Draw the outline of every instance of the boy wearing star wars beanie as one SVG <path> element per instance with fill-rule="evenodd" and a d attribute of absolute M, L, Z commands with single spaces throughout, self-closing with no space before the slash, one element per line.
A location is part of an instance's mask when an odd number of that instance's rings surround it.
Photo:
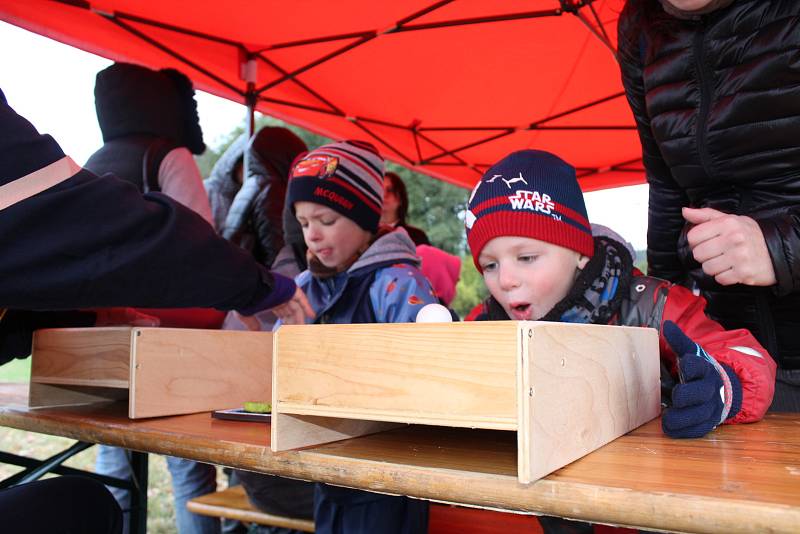
<path fill-rule="evenodd" d="M 593 237 L 574 168 L 551 153 L 529 150 L 512 153 L 489 169 L 471 193 L 466 214 L 467 240 L 477 268 L 482 274 L 491 295 L 484 305 L 483 319 L 537 320 L 653 327 L 659 330 L 661 357 L 678 385 L 670 384 L 672 404 L 663 414 L 662 429 L 673 438 L 701 437 L 720 424 L 760 421 L 772 401 L 776 363 L 746 329 L 727 331 L 704 314 L 705 301 L 684 288 L 656 278 L 635 275 L 630 254 L 624 245 L 607 237 Z"/>
<path fill-rule="evenodd" d="M 288 183 L 287 202 L 300 223 L 308 250 L 308 268 L 295 279 L 316 313 L 315 323 L 361 323 L 412 322 L 423 305 L 438 302 L 429 284 L 420 271 L 414 244 L 405 231 L 379 227 L 383 198 L 384 161 L 371 144 L 358 141 L 346 141 L 325 145 L 302 156 L 293 166 Z M 317 533 L 414 534 L 427 532 L 428 504 L 422 501 L 318 484 L 315 489 L 315 528 Z"/>

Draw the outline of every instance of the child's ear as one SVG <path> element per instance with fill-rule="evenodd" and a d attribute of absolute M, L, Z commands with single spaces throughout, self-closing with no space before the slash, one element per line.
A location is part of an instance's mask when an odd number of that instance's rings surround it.
<path fill-rule="evenodd" d="M 586 265 L 589 262 L 590 258 L 584 255 L 580 255 L 578 258 L 577 263 L 577 267 L 582 270 Z"/>

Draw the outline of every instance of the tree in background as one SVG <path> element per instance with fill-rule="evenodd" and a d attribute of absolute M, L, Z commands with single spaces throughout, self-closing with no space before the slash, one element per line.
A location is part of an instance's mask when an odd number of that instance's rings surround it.
<path fill-rule="evenodd" d="M 221 156 L 236 139 L 245 132 L 245 124 L 244 121 L 225 136 L 222 139 L 216 147 L 207 146 L 206 151 L 200 156 L 195 158 L 202 175 L 205 179 L 209 176 L 214 165 Z M 325 137 L 296 126 L 290 125 L 280 120 L 270 117 L 258 114 L 256 118 L 255 130 L 257 131 L 265 126 L 275 126 L 288 128 L 292 131 L 305 142 L 310 150 L 326 143 L 331 142 L 331 140 Z"/>
<path fill-rule="evenodd" d="M 424 230 L 433 245 L 462 258 L 460 281 L 457 286 L 456 296 L 451 305 L 461 318 L 465 317 L 474 306 L 486 298 L 488 294 L 481 276 L 475 268 L 467 246 L 463 218 L 469 193 L 466 189 L 443 182 L 393 163 L 389 162 L 386 169 L 399 175 L 406 185 L 409 199 L 408 222 Z"/>
<path fill-rule="evenodd" d="M 463 221 L 463 215 L 469 191 L 463 188 L 443 182 L 393 163 L 387 162 L 387 169 L 398 174 L 405 182 L 409 199 L 408 222 L 424 230 L 433 245 L 462 258 L 461 279 L 457 287 L 457 295 L 451 306 L 462 318 L 479 302 L 486 298 L 487 293 L 481 277 L 474 266 L 466 244 L 466 238 Z M 208 147 L 202 155 L 196 158 L 202 176 L 208 177 L 215 163 L 225 151 L 245 130 L 244 123 L 227 134 L 216 147 Z M 296 126 L 289 125 L 275 118 L 259 115 L 256 120 L 256 131 L 265 126 L 278 126 L 287 127 L 299 136 L 311 150 L 332 140 Z"/>

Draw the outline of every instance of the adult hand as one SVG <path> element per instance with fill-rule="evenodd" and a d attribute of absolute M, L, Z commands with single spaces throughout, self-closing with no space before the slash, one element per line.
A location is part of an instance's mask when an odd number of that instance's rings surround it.
<path fill-rule="evenodd" d="M 682 213 L 686 221 L 695 225 L 687 234 L 688 242 L 694 257 L 702 266 L 703 271 L 714 278 L 720 285 L 731 285 L 739 283 L 752 286 L 770 286 L 776 284 L 775 272 L 763 234 L 758 224 L 751 217 L 727 214 L 711 208 L 694 209 L 684 207 Z"/>
<path fill-rule="evenodd" d="M 293 297 L 287 302 L 270 310 L 280 319 L 283 324 L 305 324 L 306 318 L 315 318 L 315 313 L 308 302 L 304 292 L 298 287 Z"/>
<path fill-rule="evenodd" d="M 261 331 L 261 325 L 258 319 L 253 315 L 243 315 L 238 312 L 234 311 L 233 313 L 234 317 L 246 327 L 248 331 Z"/>
<path fill-rule="evenodd" d="M 672 389 L 672 406 L 665 411 L 662 417 L 662 428 L 665 434 L 673 438 L 693 438 L 702 437 L 724 421 L 736 415 L 741 407 L 742 388 L 737 376 L 731 368 L 717 362 L 699 345 L 693 341 L 672 321 L 665 321 L 663 329 L 664 337 L 678 358 L 680 382 Z"/>
<path fill-rule="evenodd" d="M 93 310 L 96 315 L 95 326 L 117 326 L 124 325 L 144 327 L 156 327 L 160 325 L 160 319 L 156 317 L 142 313 L 133 308 L 120 307 L 114 308 L 101 308 Z"/>

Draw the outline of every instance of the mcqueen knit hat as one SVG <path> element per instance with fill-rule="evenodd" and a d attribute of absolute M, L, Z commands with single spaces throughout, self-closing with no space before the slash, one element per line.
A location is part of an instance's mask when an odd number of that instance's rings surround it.
<path fill-rule="evenodd" d="M 351 219 L 362 228 L 372 233 L 377 232 L 383 204 L 384 161 L 372 144 L 366 142 L 350 140 L 324 145 L 301 156 L 295 162 L 290 173 L 287 196 L 287 202 L 294 214 L 296 202 L 306 201 L 324 205 Z"/>
<path fill-rule="evenodd" d="M 588 257 L 593 256 L 594 244 L 582 193 L 577 181 L 575 169 L 570 165 L 551 153 L 534 150 L 524 150 L 510 154 L 489 169 L 474 188 L 470 196 L 465 218 L 468 242 L 476 267 L 481 271 L 478 261 L 482 249 L 493 238 L 503 236 L 514 236 L 531 238 L 568 248 Z"/>

